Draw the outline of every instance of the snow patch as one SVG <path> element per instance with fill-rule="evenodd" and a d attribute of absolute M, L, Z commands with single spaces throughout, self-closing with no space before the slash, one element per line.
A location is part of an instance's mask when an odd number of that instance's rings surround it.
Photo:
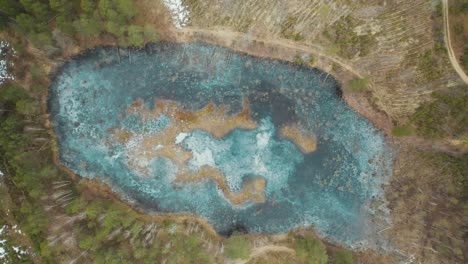
<path fill-rule="evenodd" d="M 22 229 L 19 229 L 18 225 L 14 225 L 12 228 L 15 232 L 16 233 L 22 234 L 24 233 L 20 230 Z"/>
<path fill-rule="evenodd" d="M 176 136 L 175 143 L 176 144 L 178 144 L 182 142 L 189 134 L 187 133 L 180 133 Z"/>
<path fill-rule="evenodd" d="M 159 144 L 153 148 L 156 150 L 158 150 L 164 148 L 164 146 L 160 144 Z"/>
<path fill-rule="evenodd" d="M 183 3 L 182 0 L 163 0 L 163 4 L 164 3 L 171 13 L 174 26 L 179 29 L 186 26 L 189 22 L 189 12 L 187 8 Z"/>
<path fill-rule="evenodd" d="M 9 63 L 6 58 L 9 54 L 11 54 L 16 55 L 15 51 L 11 48 L 9 43 L 5 41 L 0 41 L 0 85 L 4 83 L 4 81 L 9 80 L 14 80 L 14 76 L 8 73 L 8 68 L 10 65 L 13 66 L 13 63 Z"/>
<path fill-rule="evenodd" d="M 26 254 L 27 252 L 27 251 L 20 248 L 21 247 L 16 247 L 14 246 L 12 247 L 14 251 L 18 254 Z"/>
<path fill-rule="evenodd" d="M 271 134 L 267 132 L 261 132 L 256 135 L 257 145 L 258 148 L 262 149 L 266 147 L 267 146 L 271 136 Z"/>
<path fill-rule="evenodd" d="M 193 159 L 191 160 L 191 164 L 196 167 L 199 168 L 205 165 L 215 167 L 215 163 L 213 157 L 212 152 L 210 149 L 206 148 L 201 152 L 199 152 L 193 151 Z"/>
<path fill-rule="evenodd" d="M 6 241 L 5 239 L 0 239 L 0 260 L 5 258 L 6 256 L 6 252 L 4 248 L 2 247 L 5 245 Z M 0 235 L 2 235 L 5 229 L 5 226 L 1 226 L 3 227 L 0 227 Z"/>
<path fill-rule="evenodd" d="M 264 163 L 258 154 L 254 158 L 254 172 L 255 170 L 258 174 L 262 174 L 267 172 L 267 169 Z"/>
<path fill-rule="evenodd" d="M 256 134 L 256 144 L 259 149 L 263 149 L 267 146 L 274 131 L 274 127 L 269 123 L 270 121 L 263 119 L 261 122 L 259 129 L 260 130 L 258 134 Z"/>
<path fill-rule="evenodd" d="M 5 251 L 3 247 L 2 248 L 0 244 L 0 259 L 4 259 L 6 256 L 6 255 Z"/>

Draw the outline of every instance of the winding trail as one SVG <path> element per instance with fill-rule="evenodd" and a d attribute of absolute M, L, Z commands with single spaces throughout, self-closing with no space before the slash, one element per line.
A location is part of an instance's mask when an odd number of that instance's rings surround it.
<path fill-rule="evenodd" d="M 359 78 L 364 78 L 365 75 L 351 65 L 352 63 L 336 56 L 328 54 L 322 46 L 315 44 L 301 45 L 296 42 L 283 39 L 274 39 L 257 37 L 253 35 L 240 32 L 236 32 L 224 29 L 206 29 L 194 27 L 184 27 L 184 28 L 168 32 L 179 41 L 189 41 L 193 38 L 197 39 L 202 39 L 208 43 L 222 46 L 257 56 L 263 56 L 256 51 L 251 49 L 248 44 L 253 42 L 264 43 L 265 47 L 276 47 L 291 51 L 289 55 L 301 53 L 306 54 L 323 57 L 325 61 L 336 63 L 352 75 Z M 463 146 L 455 139 L 445 139 L 436 141 L 423 139 L 416 137 L 410 137 L 411 140 L 406 140 L 398 139 L 408 144 L 412 144 L 426 150 L 432 150 L 441 151 L 453 155 L 460 155 L 468 153 L 468 148 Z M 347 100 L 348 104 L 359 113 L 369 119 L 379 128 L 383 130 L 388 134 L 391 134 L 392 125 L 388 121 L 384 115 L 372 115 L 373 111 L 370 107 L 366 108 L 363 105 L 363 101 L 359 100 L 355 100 L 351 94 Z M 452 52 L 450 57 L 453 67 L 460 70 L 462 75 L 459 74 L 465 83 L 468 83 L 468 79 L 459 66 L 452 50 L 448 49 Z M 266 55 L 284 60 L 284 56 L 280 56 L 273 54 Z M 372 89 L 374 83 L 370 83 L 369 89 Z M 327 72 L 329 71 L 324 68 L 320 68 Z M 443 0 L 446 5 L 448 0 Z M 236 42 L 235 46 L 231 45 Z M 445 26 L 449 25 L 446 22 Z"/>
<path fill-rule="evenodd" d="M 451 41 L 450 33 L 448 4 L 448 0 L 442 0 L 443 8 L 444 31 L 444 37 L 450 61 L 453 67 L 465 84 L 468 84 L 468 77 L 460 66 L 458 61 L 452 48 Z"/>
<path fill-rule="evenodd" d="M 363 75 L 348 63 L 340 58 L 326 53 L 322 47 L 317 45 L 301 45 L 297 43 L 282 39 L 269 39 L 257 38 L 251 35 L 243 33 L 217 29 L 213 30 L 193 27 L 186 27 L 176 31 L 180 34 L 187 34 L 191 35 L 204 34 L 214 36 L 225 41 L 230 41 L 248 38 L 252 41 L 264 42 L 275 46 L 279 46 L 305 53 L 309 53 L 323 57 L 324 57 L 339 65 L 359 78 L 363 78 Z M 450 29 L 449 23 L 448 0 L 442 0 L 443 8 L 444 32 L 444 37 L 450 61 L 453 67 L 464 83 L 468 84 L 468 77 L 460 65 L 456 57 L 451 44 Z"/>
<path fill-rule="evenodd" d="M 185 27 L 174 32 L 177 34 L 188 35 L 198 35 L 203 34 L 208 35 L 214 37 L 219 40 L 223 40 L 225 42 L 232 42 L 236 40 L 247 39 L 251 42 L 262 42 L 266 45 L 286 48 L 290 50 L 307 54 L 314 54 L 312 55 L 323 57 L 339 65 L 359 78 L 363 78 L 364 76 L 349 64 L 345 61 L 339 57 L 328 54 L 324 51 L 324 48 L 318 45 L 302 45 L 295 42 L 283 39 L 271 39 L 259 38 L 249 34 L 244 33 L 218 29 L 214 30 L 192 27 Z M 221 44 L 220 42 L 215 44 Z"/>
<path fill-rule="evenodd" d="M 266 246 L 255 248 L 252 251 L 252 252 L 247 260 L 238 260 L 233 263 L 234 264 L 245 264 L 249 262 L 251 260 L 262 255 L 266 254 L 271 251 L 276 252 L 283 252 L 288 254 L 295 255 L 296 253 L 294 249 L 285 246 L 271 245 L 266 245 Z"/>

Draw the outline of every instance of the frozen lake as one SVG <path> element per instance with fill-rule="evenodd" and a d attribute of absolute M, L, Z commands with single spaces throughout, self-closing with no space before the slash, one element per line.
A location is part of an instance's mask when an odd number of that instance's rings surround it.
<path fill-rule="evenodd" d="M 116 193 L 153 213 L 188 213 L 205 218 L 222 234 L 243 231 L 259 233 L 282 233 L 299 226 L 312 226 L 326 238 L 351 245 L 367 241 L 379 230 L 372 220 L 374 212 L 370 207 L 371 202 L 383 197 L 382 185 L 387 181 L 392 164 L 392 152 L 385 142 L 383 134 L 372 126 L 370 122 L 350 109 L 340 97 L 339 85 L 334 78 L 323 72 L 285 62 L 252 57 L 219 47 L 203 44 L 180 44 L 163 42 L 137 51 L 102 48 L 87 52 L 66 62 L 58 71 L 50 88 L 49 109 L 57 137 L 61 163 L 83 177 L 100 179 L 111 186 Z"/>

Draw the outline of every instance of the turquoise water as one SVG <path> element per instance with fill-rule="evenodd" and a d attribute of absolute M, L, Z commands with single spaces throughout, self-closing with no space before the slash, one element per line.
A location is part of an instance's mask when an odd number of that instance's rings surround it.
<path fill-rule="evenodd" d="M 322 235 L 332 240 L 348 244 L 364 243 L 376 233 L 377 225 L 372 222 L 374 211 L 368 205 L 383 196 L 381 185 L 385 183 L 392 166 L 392 154 L 381 132 L 375 129 L 370 122 L 350 109 L 340 97 L 338 82 L 330 76 L 320 71 L 280 61 L 257 58 L 237 53 L 227 49 L 204 44 L 187 44 L 161 43 L 136 51 L 101 48 L 87 52 L 66 62 L 57 72 L 50 88 L 49 109 L 58 141 L 60 160 L 64 165 L 83 177 L 100 179 L 108 184 L 123 197 L 154 213 L 171 212 L 190 213 L 207 219 L 220 234 L 228 234 L 239 230 L 260 233 L 282 233 L 299 226 L 312 226 Z M 172 123 L 171 116 L 163 116 L 149 120 L 135 114 L 124 114 L 130 104 L 142 98 L 150 109 L 154 98 L 178 101 L 188 110 L 195 111 L 213 102 L 219 105 L 228 105 L 231 113 L 240 112 L 244 98 L 249 100 L 253 118 L 259 126 L 254 130 L 235 129 L 223 138 L 217 138 L 205 131 L 195 130 L 180 139 L 181 146 L 194 154 L 187 164 L 188 170 L 195 171 L 206 164 L 223 172 L 231 192 L 239 192 L 245 180 L 251 177 L 262 177 L 266 180 L 265 203 L 250 202 L 238 205 L 231 203 L 212 180 L 195 183 L 175 183 L 178 167 L 169 158 L 155 157 L 143 164 L 149 173 L 145 176 L 130 166 L 128 144 L 119 143 L 110 131 L 118 127 L 139 134 L 131 144 L 140 144 L 143 137 L 159 133 Z M 278 136 L 279 129 L 283 124 L 299 124 L 317 137 L 317 150 L 306 155 L 292 142 Z"/>

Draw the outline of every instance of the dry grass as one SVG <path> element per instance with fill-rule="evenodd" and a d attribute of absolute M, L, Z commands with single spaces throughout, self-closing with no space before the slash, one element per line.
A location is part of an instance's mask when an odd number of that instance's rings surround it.
<path fill-rule="evenodd" d="M 437 60 L 444 72 L 436 79 L 428 82 L 418 81 L 417 59 L 418 55 L 434 48 L 433 23 L 431 16 L 436 12 L 431 3 L 424 0 L 410 1 L 386 1 L 385 5 L 380 1 L 324 1 L 320 0 L 302 1 L 277 0 L 273 1 L 256 0 L 240 1 L 198 0 L 186 0 L 190 14 L 191 26 L 206 29 L 225 29 L 239 32 L 243 32 L 267 39 L 289 38 L 302 45 L 322 46 L 323 50 L 336 55 L 336 45 L 322 36 L 324 32 L 335 27 L 340 20 L 349 15 L 357 23 L 352 31 L 360 35 L 367 35 L 377 43 L 368 55 L 355 57 L 346 61 L 358 71 L 370 79 L 372 94 L 376 105 L 394 119 L 398 120 L 403 119 L 414 111 L 422 101 L 426 100 L 432 91 L 443 88 L 449 82 L 458 80 L 446 59 Z"/>
<path fill-rule="evenodd" d="M 402 147 L 394 166 L 394 175 L 387 191 L 387 196 L 393 217 L 393 224 L 385 231 L 388 236 L 398 247 L 402 256 L 408 259 L 414 256 L 424 263 L 461 263 L 463 258 L 463 224 L 467 222 L 467 216 L 463 214 L 462 204 L 460 195 L 463 187 L 460 182 L 459 169 L 455 163 L 464 162 L 440 153 L 417 150 L 411 147 Z"/>

